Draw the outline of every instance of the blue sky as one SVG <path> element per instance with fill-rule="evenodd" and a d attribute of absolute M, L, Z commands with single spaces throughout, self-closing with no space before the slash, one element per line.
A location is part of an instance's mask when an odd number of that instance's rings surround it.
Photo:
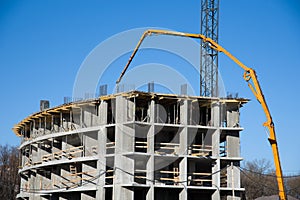
<path fill-rule="evenodd" d="M 2 71 L 0 81 L 1 88 L 0 137 L 0 144 L 18 145 L 20 141 L 11 131 L 12 126 L 30 114 L 39 110 L 39 99 L 49 99 L 52 106 L 62 104 L 64 96 L 72 96 L 73 85 L 78 71 L 83 61 L 98 44 L 115 34 L 134 28 L 147 27 L 162 27 L 178 31 L 198 33 L 200 28 L 200 0 L 181 1 L 177 0 L 127 1 L 115 1 L 43 0 L 22 1 L 0 0 L 0 62 Z M 219 43 L 246 64 L 256 70 L 275 122 L 283 170 L 286 174 L 300 172 L 299 146 L 300 132 L 296 126 L 300 121 L 299 115 L 300 107 L 297 102 L 300 96 L 299 76 L 300 72 L 299 50 L 300 38 L 300 2 L 296 0 L 240 0 L 220 1 L 220 26 Z M 264 128 L 261 126 L 265 119 L 261 108 L 248 88 L 242 77 L 243 71 L 223 55 L 220 55 L 220 69 L 227 91 L 238 92 L 239 96 L 252 99 L 242 110 L 241 123 L 245 129 L 242 133 L 241 140 L 242 156 L 247 160 L 265 158 L 273 162 L 272 154 Z M 129 55 L 125 54 L 121 57 L 112 73 L 113 82 L 120 73 Z M 136 63 L 151 62 L 154 56 L 143 59 L 143 54 L 138 54 L 140 59 Z M 167 62 L 168 54 L 163 61 Z M 195 87 L 199 83 L 195 81 Z"/>

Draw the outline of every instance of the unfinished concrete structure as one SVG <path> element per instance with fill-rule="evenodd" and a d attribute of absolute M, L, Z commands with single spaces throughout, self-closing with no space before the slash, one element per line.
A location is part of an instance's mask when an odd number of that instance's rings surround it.
<path fill-rule="evenodd" d="M 242 130 L 239 124 L 239 108 L 249 100 L 238 98 L 214 98 L 151 93 L 134 91 L 109 95 L 84 101 L 70 103 L 38 112 L 29 116 L 14 127 L 15 133 L 23 139 L 20 147 L 21 155 L 21 167 L 19 171 L 21 178 L 21 188 L 18 199 L 66 199 L 145 200 L 154 200 L 233 199 L 240 199 L 241 194 L 244 190 L 240 184 L 240 173 L 238 167 L 242 159 L 240 155 L 240 140 L 239 135 Z"/>

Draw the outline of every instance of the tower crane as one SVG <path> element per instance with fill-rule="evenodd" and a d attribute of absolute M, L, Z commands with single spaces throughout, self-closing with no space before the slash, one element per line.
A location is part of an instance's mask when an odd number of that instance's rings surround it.
<path fill-rule="evenodd" d="M 207 45 L 205 45 L 203 40 L 201 40 L 200 51 L 200 96 L 207 96 L 214 97 L 218 96 L 219 91 L 218 90 L 218 51 L 212 48 Z M 219 0 L 201 0 L 201 23 L 200 34 L 210 38 L 216 42 L 218 42 L 219 24 Z"/>

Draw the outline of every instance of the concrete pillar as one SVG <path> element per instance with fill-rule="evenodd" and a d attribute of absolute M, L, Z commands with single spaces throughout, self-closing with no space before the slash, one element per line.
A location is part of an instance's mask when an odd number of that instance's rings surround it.
<path fill-rule="evenodd" d="M 187 156 L 189 143 L 188 140 L 188 127 L 187 129 L 188 121 L 188 108 L 189 108 L 188 104 L 188 100 L 185 100 L 181 102 L 180 107 L 180 121 L 182 125 L 184 125 L 180 133 L 180 149 L 179 153 L 180 155 L 184 155 L 184 158 L 180 161 L 179 165 L 180 179 L 183 183 L 179 184 L 184 186 L 184 189 L 180 191 L 179 195 L 179 199 L 182 200 L 187 200 L 188 196 L 186 187 L 188 184 L 187 185 L 188 173 L 188 167 L 187 169 L 188 164 L 188 160 L 186 156 Z"/>
<path fill-rule="evenodd" d="M 230 127 L 239 127 L 239 112 L 238 107 L 240 106 L 236 105 L 233 105 L 229 104 L 228 106 L 227 104 L 227 117 L 226 115 L 227 121 L 227 126 Z"/>
<path fill-rule="evenodd" d="M 220 173 L 215 173 L 218 172 L 220 169 L 220 156 L 219 158 L 220 151 L 219 147 L 220 143 L 220 135 L 221 133 L 219 128 L 220 124 L 220 103 L 218 102 L 213 102 L 211 108 L 212 106 L 211 112 L 212 120 L 211 118 L 212 124 L 216 128 L 212 134 L 212 156 L 216 158 L 216 160 L 214 164 L 213 162 L 212 171 L 213 175 L 212 176 L 212 186 L 217 188 L 217 189 L 212 195 L 212 199 L 215 200 L 220 200 L 220 189 L 219 191 L 220 185 Z"/>
<path fill-rule="evenodd" d="M 84 108 L 80 107 L 79 121 L 79 123 L 80 128 L 81 128 L 85 127 L 83 125 L 83 109 Z"/>
<path fill-rule="evenodd" d="M 105 158 L 106 152 L 106 139 L 107 141 L 106 133 L 106 129 L 107 128 L 103 127 L 99 130 L 98 135 L 98 148 L 97 146 L 98 158 L 99 158 L 97 162 L 97 173 L 102 173 L 102 171 L 106 171 L 106 156 Z M 96 195 L 96 199 L 105 199 L 105 188 L 104 190 L 105 182 L 105 174 L 104 174 L 98 178 L 97 191 Z"/>
<path fill-rule="evenodd" d="M 188 123 L 189 113 L 189 105 L 188 107 L 189 101 L 187 100 L 183 100 L 185 101 L 181 101 L 180 108 L 180 124 L 185 125 L 189 124 Z"/>
<path fill-rule="evenodd" d="M 221 111 L 220 107 L 221 103 L 218 101 L 214 101 L 213 103 L 212 101 L 211 108 L 211 118 L 212 126 L 216 127 L 220 127 L 220 109 Z"/>
<path fill-rule="evenodd" d="M 132 101 L 128 99 L 126 101 L 127 107 L 126 105 L 127 109 L 127 119 L 125 120 L 130 121 L 134 121 L 135 119 L 135 103 Z"/>
<path fill-rule="evenodd" d="M 102 100 L 99 106 L 99 115 L 98 113 L 99 117 L 98 115 L 100 125 L 102 125 L 107 124 L 107 113 L 108 107 L 106 106 L 108 106 L 107 102 Z"/>
<path fill-rule="evenodd" d="M 67 139 L 68 135 L 67 135 L 63 137 L 62 138 L 62 148 L 57 150 L 58 151 L 62 150 L 66 151 L 69 147 L 68 142 L 67 144 Z"/>
<path fill-rule="evenodd" d="M 31 151 L 32 157 L 31 155 L 32 163 L 30 164 L 33 164 L 37 162 L 38 162 L 39 157 L 38 156 L 38 145 L 36 143 L 32 143 L 31 146 Z"/>
<path fill-rule="evenodd" d="M 84 154 L 85 152 L 84 156 L 93 156 L 97 155 L 98 141 L 98 132 L 88 132 L 84 134 L 83 133 L 83 138 L 84 144 L 88 144 L 86 145 L 84 145 Z"/>
<path fill-rule="evenodd" d="M 84 127 L 91 127 L 92 125 L 92 115 L 88 107 L 84 107 L 83 112 L 83 121 Z"/>
<path fill-rule="evenodd" d="M 180 148 L 178 153 L 181 154 L 187 154 L 188 148 L 188 131 L 187 127 L 188 121 L 188 102 L 189 101 L 185 100 L 181 102 L 180 109 L 180 121 L 183 126 L 184 124 L 184 129 L 183 127 L 181 131 L 180 129 L 180 139 L 179 137 L 180 145 L 179 149 Z"/>
<path fill-rule="evenodd" d="M 236 188 L 240 188 L 241 184 L 240 186 L 240 172 L 239 168 L 235 166 L 238 163 L 232 162 L 230 166 L 227 169 L 227 187 L 235 189 Z"/>
<path fill-rule="evenodd" d="M 239 133 L 237 132 L 231 132 L 230 134 L 226 136 L 227 146 L 226 144 L 227 152 L 227 157 L 240 157 L 240 142 Z"/>
<path fill-rule="evenodd" d="M 179 200 L 187 200 L 188 198 L 187 189 L 185 186 L 184 189 L 182 189 L 179 193 Z"/>
<path fill-rule="evenodd" d="M 212 195 L 212 200 L 220 200 L 220 173 L 216 173 L 212 175 L 212 187 L 215 187 L 216 189 L 214 193 Z M 220 170 L 220 159 L 217 159 L 215 163 L 212 167 L 212 173 L 216 172 Z"/>
<path fill-rule="evenodd" d="M 92 121 L 91 119 L 92 126 L 98 126 L 99 124 L 99 116 L 98 118 L 97 113 L 99 108 L 98 105 L 95 104 L 95 106 L 91 107 L 91 115 Z"/>
<path fill-rule="evenodd" d="M 61 110 L 60 112 L 60 123 L 59 132 L 63 132 L 63 114 Z"/>
<path fill-rule="evenodd" d="M 146 198 L 148 200 L 153 200 L 154 198 L 154 185 L 153 181 L 148 181 L 149 180 L 154 180 L 154 149 L 155 143 L 154 145 L 155 129 L 154 125 L 155 115 L 155 101 L 153 100 L 151 100 L 149 107 L 148 113 L 149 113 L 151 127 L 149 129 L 147 136 L 148 146 L 147 153 L 151 154 L 150 155 L 149 159 L 146 166 L 147 174 L 147 179 L 149 179 L 146 182 L 147 185 L 150 185 L 150 187 L 147 193 Z"/>
<path fill-rule="evenodd" d="M 151 186 L 150 187 L 146 195 L 146 200 L 154 200 L 154 186 L 153 185 Z"/>
<path fill-rule="evenodd" d="M 184 186 L 184 189 L 181 190 L 179 194 L 179 200 L 187 200 L 188 198 L 187 189 L 186 189 L 188 184 L 187 183 L 188 174 L 187 163 L 187 157 L 185 157 L 180 161 L 179 165 L 180 179 L 181 182 L 183 182 L 179 184 L 182 186 Z"/>
<path fill-rule="evenodd" d="M 127 112 L 126 103 L 127 99 L 121 96 L 116 96 L 116 120 L 115 149 L 115 176 L 113 186 L 113 200 L 120 200 L 124 199 L 133 200 L 134 196 L 134 191 L 121 186 L 124 184 L 132 184 L 134 181 L 134 177 L 129 174 L 134 174 L 134 160 L 128 157 L 123 155 L 123 153 L 130 152 L 134 152 L 134 128 L 122 124 L 127 121 Z"/>

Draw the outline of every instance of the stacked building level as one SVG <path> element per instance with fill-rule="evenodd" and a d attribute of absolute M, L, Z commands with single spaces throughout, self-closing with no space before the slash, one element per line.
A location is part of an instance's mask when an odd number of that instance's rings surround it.
<path fill-rule="evenodd" d="M 60 106 L 46 109 L 27 117 L 14 127 L 14 131 L 22 140 L 20 147 L 21 156 L 19 173 L 21 177 L 21 184 L 18 199 L 57 199 L 88 200 L 92 199 L 115 200 L 183 200 L 210 199 L 214 200 L 229 199 L 240 199 L 244 190 L 241 186 L 239 166 L 242 159 L 240 153 L 240 133 L 242 129 L 239 122 L 240 108 L 249 100 L 240 98 L 222 98 L 163 94 L 132 91 L 103 96 L 98 98 L 64 104 Z"/>

